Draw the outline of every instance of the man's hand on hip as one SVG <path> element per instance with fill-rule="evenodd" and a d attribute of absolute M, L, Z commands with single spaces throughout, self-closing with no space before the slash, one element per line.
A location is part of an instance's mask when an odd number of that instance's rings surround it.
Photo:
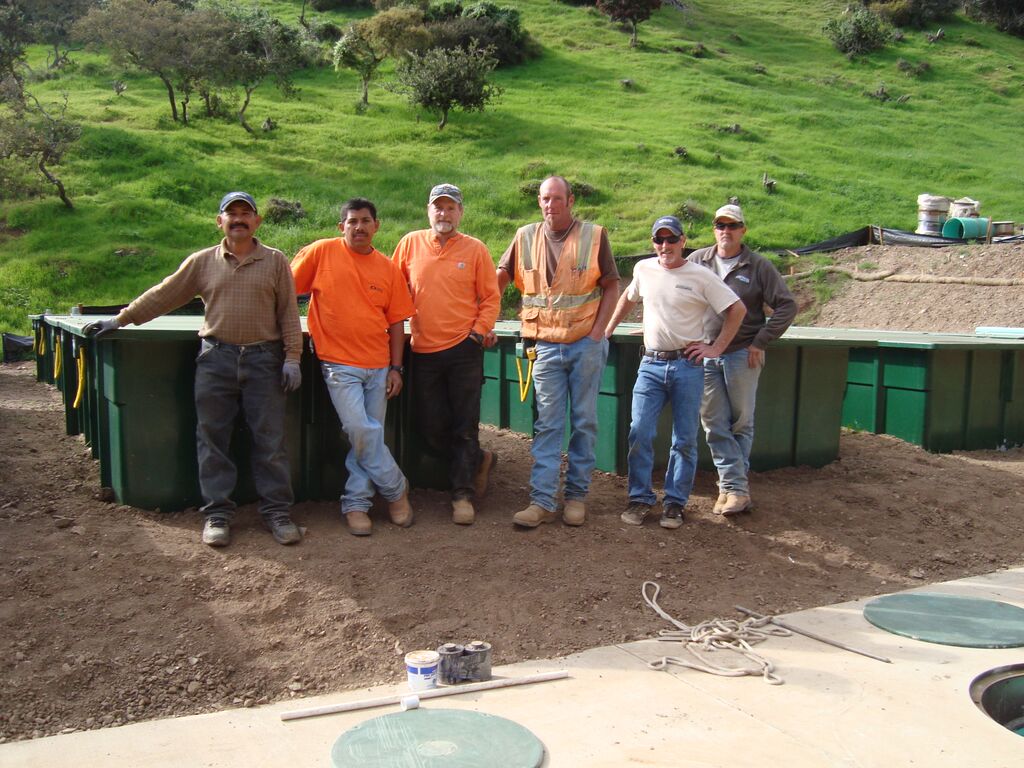
<path fill-rule="evenodd" d="M 83 326 L 83 332 L 88 336 L 95 338 L 99 338 L 111 332 L 120 328 L 120 324 L 116 318 L 109 318 L 109 319 L 93 321 Z"/>
<path fill-rule="evenodd" d="M 282 368 L 281 385 L 286 392 L 293 392 L 299 389 L 302 379 L 300 366 L 299 362 L 289 360 L 284 363 Z"/>

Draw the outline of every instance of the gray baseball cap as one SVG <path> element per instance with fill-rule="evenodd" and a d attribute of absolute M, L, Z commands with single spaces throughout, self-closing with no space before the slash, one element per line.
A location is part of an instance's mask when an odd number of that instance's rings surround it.
<path fill-rule="evenodd" d="M 218 212 L 223 213 L 231 203 L 238 201 L 244 202 L 252 208 L 253 212 L 258 214 L 257 206 L 253 197 L 248 193 L 241 191 L 236 191 L 227 193 L 221 200 Z"/>
<path fill-rule="evenodd" d="M 716 222 L 721 218 L 727 218 L 745 225 L 744 213 L 738 204 L 728 204 L 719 208 L 716 212 L 713 221 Z"/>
<path fill-rule="evenodd" d="M 683 230 L 682 225 L 677 217 L 668 215 L 669 216 L 663 216 L 657 219 L 652 226 L 652 236 L 657 234 L 658 230 L 663 229 L 668 229 L 676 235 L 683 235 Z"/>
<path fill-rule="evenodd" d="M 441 183 L 433 187 L 430 192 L 428 204 L 433 203 L 437 198 L 444 197 L 448 197 L 460 205 L 463 204 L 462 194 L 460 189 L 455 185 L 448 183 Z"/>

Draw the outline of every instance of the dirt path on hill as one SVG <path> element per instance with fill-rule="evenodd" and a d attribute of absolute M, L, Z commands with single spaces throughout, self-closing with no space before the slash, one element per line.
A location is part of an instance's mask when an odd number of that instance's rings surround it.
<path fill-rule="evenodd" d="M 685 526 L 676 531 L 625 526 L 618 520 L 625 498 L 625 479 L 600 472 L 595 479 L 587 526 L 514 530 L 509 518 L 527 499 L 530 442 L 514 434 L 485 428 L 484 445 L 500 452 L 502 471 L 472 528 L 452 526 L 443 493 L 414 491 L 417 523 L 407 530 L 380 523 L 369 539 L 346 534 L 334 503 L 303 503 L 294 511 L 307 536 L 297 547 L 280 547 L 256 521 L 252 507 L 241 510 L 231 546 L 219 551 L 199 544 L 199 513 L 156 514 L 101 501 L 97 467 L 80 438 L 64 436 L 62 411 L 56 391 L 35 382 L 31 364 L 0 365 L 0 742 L 174 715 L 196 713 L 401 680 L 403 653 L 447 641 L 489 640 L 496 664 L 546 657 L 650 635 L 664 626 L 639 598 L 642 580 L 658 580 L 665 609 L 689 622 L 733 614 L 737 602 L 770 613 L 795 610 L 1024 563 L 1019 529 L 1024 476 L 1024 450 L 937 456 L 887 437 L 844 433 L 839 460 L 822 469 L 795 468 L 753 475 L 756 512 L 730 521 L 712 516 L 713 480 L 700 472 Z"/>

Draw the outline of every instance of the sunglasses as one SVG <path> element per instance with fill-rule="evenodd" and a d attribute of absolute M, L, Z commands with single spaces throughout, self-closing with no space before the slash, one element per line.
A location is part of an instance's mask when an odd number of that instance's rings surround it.
<path fill-rule="evenodd" d="M 655 235 L 651 238 L 654 243 L 659 245 L 665 243 L 671 244 L 675 244 L 679 243 L 682 238 L 681 236 L 671 236 L 663 237 Z"/>
<path fill-rule="evenodd" d="M 715 222 L 713 227 L 717 230 L 736 230 L 741 228 L 745 225 L 739 222 Z"/>

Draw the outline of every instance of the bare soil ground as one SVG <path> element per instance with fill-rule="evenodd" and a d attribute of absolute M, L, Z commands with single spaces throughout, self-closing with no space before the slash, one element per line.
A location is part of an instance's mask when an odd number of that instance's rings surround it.
<path fill-rule="evenodd" d="M 727 521 L 712 515 L 714 477 L 701 471 L 683 528 L 628 527 L 618 520 L 625 501 L 625 478 L 599 473 L 594 479 L 587 526 L 572 529 L 558 523 L 530 531 L 514 530 L 509 518 L 528 500 L 529 441 L 514 434 L 485 428 L 482 442 L 501 454 L 501 471 L 471 528 L 452 526 L 445 494 L 415 490 L 416 525 L 406 530 L 386 524 L 378 511 L 374 536 L 358 539 L 346 533 L 335 503 L 302 503 L 293 511 L 307 538 L 294 548 L 276 545 L 250 506 L 240 511 L 231 546 L 218 551 L 199 544 L 199 513 L 157 514 L 101 501 L 97 467 L 80 438 L 65 436 L 58 393 L 34 381 L 34 367 L 26 363 L 0 367 L 0 742 L 362 687 L 403 678 L 402 655 L 409 650 L 480 637 L 493 643 L 496 664 L 549 656 L 650 635 L 664 625 L 639 598 L 646 578 L 662 583 L 662 607 L 687 622 L 734 614 L 734 603 L 777 614 L 1024 563 L 1020 517 L 1024 478 L 1024 449 L 936 456 L 886 436 L 843 434 L 840 459 L 823 469 L 793 468 L 754 475 L 755 513 Z M 822 314 L 822 325 L 970 330 L 976 325 L 1022 325 L 1019 290 L 909 285 L 849 282 Z M 869 261 L 880 268 L 900 259 L 900 271 L 997 269 L 1000 276 L 1021 274 L 1022 254 L 973 248 L 895 252 L 877 247 L 839 255 L 844 264 Z"/>

